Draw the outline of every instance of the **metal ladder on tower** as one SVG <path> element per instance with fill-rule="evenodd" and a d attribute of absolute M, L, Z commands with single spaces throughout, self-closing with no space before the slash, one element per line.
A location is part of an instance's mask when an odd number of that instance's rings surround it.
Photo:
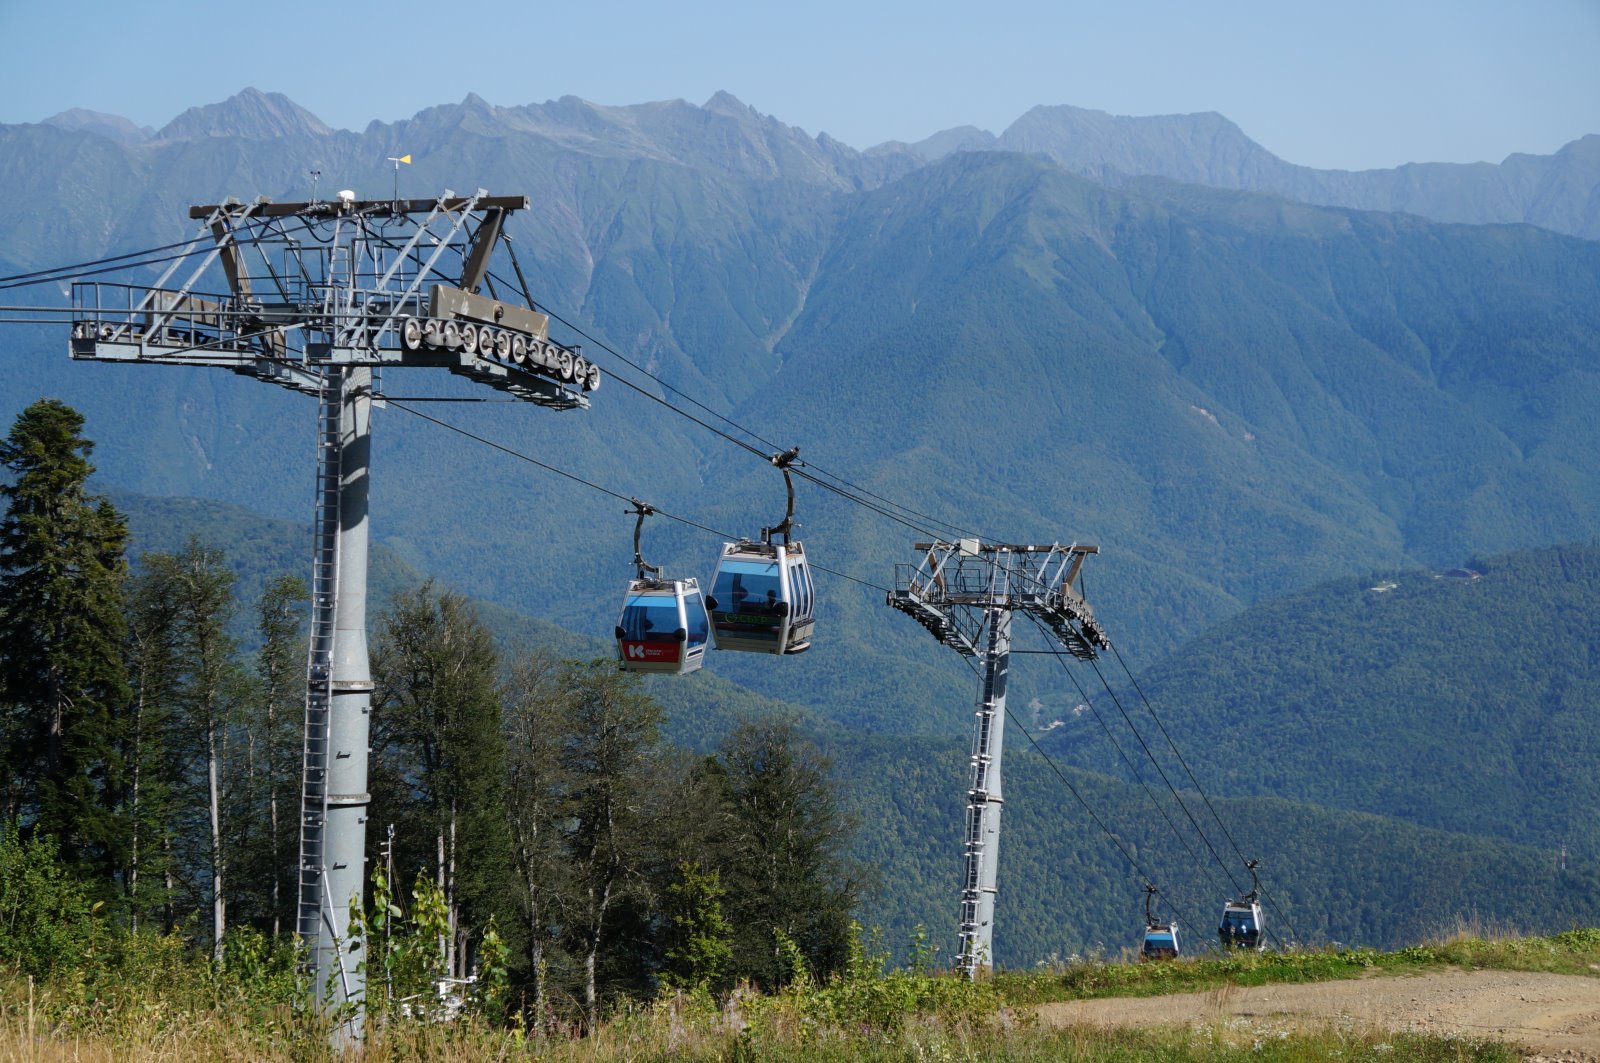
<path fill-rule="evenodd" d="M 317 498 L 314 539 L 311 628 L 308 655 L 303 762 L 297 932 L 305 942 L 316 943 L 325 900 L 325 843 L 334 639 L 336 624 L 339 559 L 340 493 L 342 474 L 343 369 L 331 368 L 326 373 L 319 401 L 316 484 Z"/>
<path fill-rule="evenodd" d="M 993 735 L 996 714 L 991 661 L 992 650 L 984 655 L 985 675 L 975 721 L 972 752 L 970 757 L 971 781 L 968 792 L 960 930 L 963 947 L 960 959 L 965 969 L 975 966 L 979 959 L 972 951 L 972 943 L 979 935 L 979 915 L 984 865 L 988 856 L 984 827 L 990 792 L 990 772 L 993 765 Z"/>

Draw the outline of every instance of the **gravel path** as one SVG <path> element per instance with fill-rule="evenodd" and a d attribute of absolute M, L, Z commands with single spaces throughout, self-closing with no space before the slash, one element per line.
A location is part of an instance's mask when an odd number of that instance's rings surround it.
<path fill-rule="evenodd" d="M 1487 971 L 1456 971 L 1303 984 L 1241 988 L 1230 985 L 1204 992 L 1152 998 L 1115 998 L 1048 1004 L 1038 1010 L 1044 1024 L 1106 1027 L 1207 1024 L 1220 1021 L 1235 1025 L 1247 1024 L 1268 1033 L 1294 1026 L 1340 1026 L 1495 1039 L 1507 1042 L 1540 1063 L 1600 1063 L 1600 977 Z"/>

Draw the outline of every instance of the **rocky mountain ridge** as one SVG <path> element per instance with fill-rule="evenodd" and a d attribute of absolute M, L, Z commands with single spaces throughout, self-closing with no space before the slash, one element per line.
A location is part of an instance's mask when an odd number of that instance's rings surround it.
<path fill-rule="evenodd" d="M 584 155 L 658 159 L 757 179 L 799 181 L 844 190 L 869 189 L 955 151 L 1004 151 L 1043 156 L 1072 172 L 1106 184 L 1146 177 L 1275 195 L 1310 204 L 1413 213 L 1437 220 L 1475 224 L 1521 223 L 1600 240 L 1600 133 L 1583 136 L 1550 155 L 1514 154 L 1497 164 L 1416 162 L 1393 168 L 1361 171 L 1321 170 L 1284 161 L 1254 141 L 1234 123 L 1216 112 L 1129 117 L 1067 105 L 1034 106 L 998 135 L 968 125 L 944 130 L 914 143 L 891 141 L 860 151 L 821 133 L 814 137 L 720 91 L 699 107 L 680 99 L 610 107 L 569 96 L 539 104 L 496 106 L 475 95 L 392 123 L 371 122 L 363 134 L 403 154 L 431 151 L 456 133 L 493 138 L 528 133 Z M 341 134 L 285 96 L 249 88 L 221 103 L 192 108 L 153 134 L 120 117 L 75 110 L 45 120 L 55 127 L 104 137 L 125 145 L 225 136 L 255 139 L 289 136 L 334 137 Z"/>

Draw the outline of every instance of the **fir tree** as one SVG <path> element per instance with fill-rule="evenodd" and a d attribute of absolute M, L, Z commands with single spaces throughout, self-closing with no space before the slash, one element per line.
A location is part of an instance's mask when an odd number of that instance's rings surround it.
<path fill-rule="evenodd" d="M 842 969 L 852 942 L 851 914 L 863 889 L 863 871 L 844 855 L 854 824 L 840 811 L 828 777 L 831 764 L 814 745 L 781 720 L 741 724 L 726 738 L 710 768 L 723 790 L 723 829 L 717 843 L 722 885 L 727 889 L 723 908 L 734 928 L 733 974 L 770 988 L 780 983 L 790 970 L 778 944 L 786 939 L 797 945 L 810 971 L 822 977 Z"/>
<path fill-rule="evenodd" d="M 122 605 L 127 529 L 121 516 L 108 502 L 85 491 L 92 443 L 82 436 L 83 417 L 60 401 L 44 399 L 22 411 L 0 448 L 0 462 L 13 476 L 0 490 L 8 508 L 0 527 L 0 708 L 4 708 L 3 790 L 7 813 L 58 841 L 62 860 L 110 888 L 124 836 L 117 812 L 123 780 L 118 753 L 119 709 L 129 697 L 121 651 L 124 628 Z"/>

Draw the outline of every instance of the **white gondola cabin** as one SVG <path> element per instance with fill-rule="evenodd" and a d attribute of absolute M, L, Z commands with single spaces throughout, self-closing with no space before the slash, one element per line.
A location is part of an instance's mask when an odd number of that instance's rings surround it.
<path fill-rule="evenodd" d="M 1158 923 L 1147 926 L 1143 935 L 1140 958 L 1146 961 L 1177 958 L 1181 953 L 1178 936 L 1178 925 L 1175 920 L 1169 923 Z"/>
<path fill-rule="evenodd" d="M 796 654 L 810 648 L 814 627 L 815 591 L 803 543 L 788 539 L 794 524 L 794 492 L 790 469 L 798 454 L 798 446 L 769 459 L 783 473 L 787 494 L 785 518 L 774 527 L 763 529 L 760 543 L 746 540 L 724 543 L 706 603 L 710 614 L 715 649 L 774 654 Z"/>
<path fill-rule="evenodd" d="M 1154 886 L 1148 884 L 1145 888 L 1145 928 L 1141 940 L 1140 961 L 1150 961 L 1177 958 L 1181 953 L 1177 921 L 1162 922 L 1154 912 L 1153 905 L 1158 892 Z"/>
<path fill-rule="evenodd" d="M 743 541 L 724 544 L 707 604 L 710 610 L 715 649 L 773 654 L 795 654 L 810 648 L 814 626 L 814 589 L 803 546 L 800 542 L 774 544 Z"/>

